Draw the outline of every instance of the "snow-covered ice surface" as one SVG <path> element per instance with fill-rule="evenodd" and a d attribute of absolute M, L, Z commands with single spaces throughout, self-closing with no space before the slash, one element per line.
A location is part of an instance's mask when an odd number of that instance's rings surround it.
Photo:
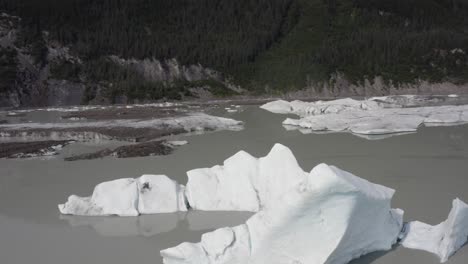
<path fill-rule="evenodd" d="M 175 140 L 171 141 L 167 141 L 167 145 L 168 144 L 172 146 L 180 146 L 187 145 L 188 143 L 188 141 L 184 140 Z"/>
<path fill-rule="evenodd" d="M 290 149 L 277 143 L 271 150 L 268 155 L 262 158 L 258 159 L 243 151 L 242 150 L 225 161 L 223 166 L 215 166 L 211 168 L 205 168 L 188 171 L 187 198 L 190 205 L 193 209 L 209 211 L 215 210 L 216 211 L 224 210 L 235 211 L 248 211 L 255 212 L 266 206 L 272 202 L 276 202 L 279 196 L 296 186 L 299 182 L 303 180 L 306 174 L 299 166 L 293 154 Z"/>
<path fill-rule="evenodd" d="M 53 123 L 29 123 L 7 124 L 0 125 L 0 129 L 4 131 L 23 129 L 21 130 L 34 129 L 66 129 L 81 128 L 94 127 L 117 128 L 121 127 L 126 128 L 181 128 L 187 131 L 214 130 L 241 130 L 243 126 L 242 122 L 228 118 L 214 116 L 203 113 L 194 113 L 184 116 L 153 119 L 142 120 L 138 119 L 130 119 L 88 122 Z"/>
<path fill-rule="evenodd" d="M 72 194 L 65 203 L 58 206 L 61 213 L 63 214 L 97 216 L 109 215 L 128 216 L 136 216 L 140 214 L 144 214 L 167 213 L 187 210 L 184 192 L 184 186 L 179 185 L 174 181 L 163 175 L 144 175 L 137 179 L 127 178 L 102 183 L 97 185 L 94 190 L 92 196 L 88 197 L 80 197 Z"/>
<path fill-rule="evenodd" d="M 468 123 L 468 105 L 454 105 L 426 106 L 427 105 L 436 105 L 440 99 L 434 99 L 418 96 L 398 96 L 376 97 L 365 100 L 357 100 L 349 98 L 330 101 L 304 102 L 300 101 L 295 101 L 289 102 L 281 100 L 267 103 L 260 107 L 273 113 L 284 114 L 294 114 L 299 116 L 299 119 L 287 118 L 282 124 L 290 129 L 296 128 L 302 131 L 325 132 L 350 132 L 359 135 L 379 135 L 414 132 L 422 125 L 430 126 L 449 125 L 456 125 Z"/>
<path fill-rule="evenodd" d="M 200 244 L 184 243 L 176 247 L 161 251 L 165 264 L 246 263 L 270 263 L 274 264 L 295 263 L 346 263 L 365 254 L 379 250 L 389 250 L 396 241 L 402 226 L 403 210 L 391 209 L 390 204 L 394 191 L 386 187 L 374 184 L 332 166 L 321 164 L 302 177 L 302 181 L 293 188 L 279 196 L 244 224 L 233 228 L 222 228 L 210 233 L 203 235 Z"/>
<path fill-rule="evenodd" d="M 77 112 L 81 111 L 101 109 L 102 110 L 111 108 L 122 109 L 127 108 L 125 109 L 135 108 L 142 107 L 140 108 L 147 107 L 159 108 L 170 107 L 176 107 L 181 105 L 180 103 L 166 102 L 161 103 L 154 103 L 142 104 L 120 105 L 83 105 L 79 106 L 59 107 L 36 108 L 26 109 L 12 110 L 8 112 L 16 115 L 19 113 L 27 113 L 36 111 L 57 112 Z M 1 113 L 6 111 L 0 111 Z"/>
<path fill-rule="evenodd" d="M 187 172 L 188 180 L 187 187 L 178 184 L 164 175 L 144 175 L 137 179 L 119 179 L 97 185 L 91 197 L 79 197 L 75 195 L 70 196 L 65 204 L 59 205 L 60 213 L 76 215 L 135 215 L 182 211 L 187 210 L 187 203 L 193 210 L 216 211 L 245 211 L 256 212 L 270 203 L 275 202 L 285 193 L 299 184 L 308 175 L 299 166 L 293 154 L 290 149 L 277 143 L 267 156 L 258 159 L 243 151 L 239 152 L 225 161 L 224 165 L 192 170 Z"/>
<path fill-rule="evenodd" d="M 405 225 L 405 236 L 401 243 L 404 247 L 423 250 L 436 254 L 440 257 L 441 262 L 445 262 L 468 241 L 468 205 L 459 199 L 455 199 L 452 204 L 452 208 L 448 216 L 447 220 L 437 225 L 433 226 L 417 221 L 410 222 Z"/>

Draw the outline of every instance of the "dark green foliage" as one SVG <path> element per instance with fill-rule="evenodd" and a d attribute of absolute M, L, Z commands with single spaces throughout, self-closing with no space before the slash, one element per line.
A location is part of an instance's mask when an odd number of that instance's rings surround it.
<path fill-rule="evenodd" d="M 342 2 L 329 29 L 331 33 L 318 50 L 312 61 L 326 68 L 329 74 L 339 71 L 345 73 L 348 78 L 357 81 L 366 78 L 372 78 L 379 75 L 397 82 L 411 82 L 416 79 L 423 79 L 433 81 L 441 81 L 445 79 L 463 79 L 468 80 L 468 58 L 466 54 L 468 46 L 468 35 L 465 30 L 468 26 L 466 18 L 468 11 L 468 5 L 458 5 L 459 1 L 427 0 L 366 0 L 355 0 L 351 8 Z"/>
<path fill-rule="evenodd" d="M 22 25 L 26 33 L 21 35 L 18 41 L 29 44 L 37 61 L 42 61 L 45 46 L 41 37 L 44 30 L 49 32 L 49 39 L 71 47 L 73 53 L 78 55 L 84 61 L 83 66 L 69 65 L 52 65 L 52 74 L 58 78 L 77 78 L 81 76 L 96 83 L 101 83 L 112 98 L 124 95 L 130 98 L 141 99 L 181 98 L 189 93 L 189 88 L 207 86 L 213 94 L 220 96 L 231 95 L 231 90 L 225 88 L 223 84 L 210 80 L 195 82 L 176 81 L 171 83 L 149 82 L 137 73 L 128 68 L 120 66 L 105 58 L 109 55 L 115 55 L 125 58 L 155 58 L 161 60 L 175 58 L 182 64 L 200 64 L 221 71 L 246 88 L 259 93 L 303 88 L 306 84 L 321 81 L 328 81 L 333 74 L 339 72 L 356 82 L 377 76 L 396 82 L 411 82 L 417 79 L 461 82 L 468 81 L 468 0 L 222 0 L 0 0 L 0 9 L 23 18 Z"/>
<path fill-rule="evenodd" d="M 51 38 L 67 45 L 72 44 L 82 54 L 96 58 L 102 55 L 117 55 L 127 58 L 143 58 L 154 57 L 159 59 L 176 58 L 183 64 L 199 63 L 220 69 L 254 60 L 257 55 L 271 46 L 281 35 L 286 33 L 294 23 L 293 18 L 284 20 L 293 4 L 293 0 L 178 0 L 63 0 L 0 0 L 0 9 L 5 9 L 22 17 L 24 25 L 32 32 L 43 30 L 50 30 Z"/>
<path fill-rule="evenodd" d="M 57 62 L 55 61 L 51 63 L 50 68 L 51 77 L 55 79 L 74 81 L 80 81 L 80 75 L 82 72 L 82 65 L 78 63 L 75 63 L 67 61 L 59 61 Z"/>
<path fill-rule="evenodd" d="M 9 48 L 0 48 L 0 92 L 6 92 L 10 90 L 14 86 L 16 78 L 17 70 L 17 57 L 16 59 L 17 54 L 16 50 Z"/>
<path fill-rule="evenodd" d="M 215 96 L 222 97 L 232 96 L 237 94 L 236 92 L 226 87 L 226 85 L 219 81 L 212 79 L 206 79 L 208 80 L 191 81 L 193 82 L 183 81 L 178 81 L 177 86 L 185 88 L 183 89 L 185 90 L 191 88 L 205 88 Z"/>
<path fill-rule="evenodd" d="M 150 81 L 146 79 L 130 67 L 119 65 L 110 59 L 106 58 L 99 58 L 101 59 L 91 61 L 86 64 L 84 74 L 93 82 L 101 82 L 106 89 L 106 97 L 110 98 L 114 98 L 125 95 L 131 100 L 137 99 L 142 100 L 148 99 L 151 100 L 168 99 L 173 100 L 179 100 L 186 96 L 192 96 L 189 90 L 192 88 L 206 88 L 212 93 L 217 96 L 227 96 L 236 94 L 232 90 L 228 89 L 224 84 L 216 80 L 209 79 L 197 81 L 175 80 L 170 82 Z"/>
<path fill-rule="evenodd" d="M 433 81 L 442 81 L 463 82 L 468 81 L 468 0 L 298 0 L 302 11 L 295 27 L 279 43 L 260 55 L 254 62 L 242 67 L 236 73 L 237 79 L 247 88 L 264 91 L 264 87 L 282 90 L 299 89 L 312 82 L 328 81 L 334 73 L 341 72 L 349 79 L 356 82 L 377 76 L 396 82 L 412 82 L 418 79 Z"/>

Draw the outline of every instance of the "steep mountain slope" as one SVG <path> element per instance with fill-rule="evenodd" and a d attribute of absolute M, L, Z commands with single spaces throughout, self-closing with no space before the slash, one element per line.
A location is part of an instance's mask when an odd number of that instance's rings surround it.
<path fill-rule="evenodd" d="M 226 95 L 236 94 L 238 85 L 255 94 L 291 92 L 302 89 L 309 89 L 309 95 L 361 95 L 408 91 L 413 92 L 464 92 L 468 78 L 468 2 L 464 0 L 219 0 L 134 0 L 104 1 L 81 0 L 0 0 L 0 10 L 10 14 L 2 16 L 1 57 L 0 101 L 15 105 L 84 103 L 95 102 L 127 102 L 167 98 L 174 99 L 203 94 Z"/>

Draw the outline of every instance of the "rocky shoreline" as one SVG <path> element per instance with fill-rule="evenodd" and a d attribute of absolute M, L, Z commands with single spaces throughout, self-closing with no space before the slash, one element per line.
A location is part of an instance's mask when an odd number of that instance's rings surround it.
<path fill-rule="evenodd" d="M 127 145 L 121 146 L 114 149 L 110 149 L 108 148 L 94 152 L 71 156 L 64 159 L 66 161 L 90 160 L 112 156 L 119 158 L 132 158 L 136 157 L 159 156 L 168 155 L 172 153 L 175 147 L 166 141 L 163 140 L 159 141 L 151 141 L 137 144 Z"/>
<path fill-rule="evenodd" d="M 7 157 L 14 157 L 11 152 L 14 148 L 18 148 L 17 153 L 24 153 L 21 143 L 34 147 L 37 142 L 48 142 L 38 140 L 63 140 L 58 142 L 78 141 L 84 142 L 117 141 L 117 147 L 101 149 L 95 152 L 66 157 L 65 161 L 85 160 L 101 158 L 111 156 L 118 158 L 141 157 L 163 155 L 168 155 L 178 146 L 186 144 L 186 141 L 168 142 L 164 139 L 171 136 L 193 133 L 202 133 L 223 130 L 243 130 L 243 123 L 233 119 L 211 115 L 206 113 L 210 106 L 182 105 L 171 103 L 162 103 L 160 104 L 117 106 L 83 107 L 57 108 L 25 109 L 0 112 L 0 118 L 5 117 L 5 122 L 0 123 L 0 140 L 15 141 L 19 142 L 7 143 L 13 146 L 3 155 Z M 33 151 L 25 151 L 34 153 L 30 156 L 41 156 L 39 149 L 49 149 L 48 145 L 40 145 Z M 23 116 L 20 120 L 16 119 L 19 115 Z M 133 142 L 129 144 L 124 142 Z"/>

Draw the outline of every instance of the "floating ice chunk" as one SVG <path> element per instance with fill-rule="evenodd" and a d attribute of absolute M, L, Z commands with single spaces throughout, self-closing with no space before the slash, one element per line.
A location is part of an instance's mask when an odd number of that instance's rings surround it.
<path fill-rule="evenodd" d="M 461 118 L 462 112 L 458 112 L 456 111 L 452 112 L 446 111 L 448 112 L 435 113 L 431 113 L 424 121 L 424 123 L 455 123 L 462 122 Z"/>
<path fill-rule="evenodd" d="M 414 221 L 406 224 L 405 229 L 405 234 L 406 234 L 401 243 L 404 247 L 423 250 L 436 254 L 440 257 L 441 262 L 446 262 L 450 256 L 451 256 L 468 241 L 468 205 L 459 199 L 455 199 L 452 203 L 452 207 L 447 220 L 437 225 L 433 226 L 418 221 Z"/>
<path fill-rule="evenodd" d="M 420 107 L 412 107 L 424 105 L 429 100 L 441 100 L 437 97 L 428 99 L 426 97 L 414 96 L 392 96 L 390 97 L 377 97 L 360 101 L 352 99 L 342 99 L 331 101 L 306 102 L 296 101 L 288 102 L 280 100 L 263 105 L 262 108 L 275 113 L 290 113 L 298 115 L 299 119 L 287 118 L 283 123 L 284 126 L 293 126 L 308 129 L 312 131 L 349 132 L 356 134 L 367 135 L 376 135 L 398 133 L 415 132 L 422 125 L 438 126 L 443 125 L 456 125 L 468 122 L 468 105 L 458 106 L 454 106 L 446 105 L 442 106 Z"/>
<path fill-rule="evenodd" d="M 108 215 L 131 216 L 136 216 L 140 214 L 167 213 L 187 210 L 184 192 L 184 187 L 178 184 L 174 181 L 163 175 L 144 175 L 136 180 L 130 178 L 111 181 L 101 183 L 96 186 L 91 197 L 79 197 L 75 195 L 70 196 L 65 204 L 59 204 L 59 209 L 62 214 L 100 216 Z"/>
<path fill-rule="evenodd" d="M 259 107 L 273 113 L 282 114 L 286 114 L 294 112 L 293 111 L 293 107 L 292 109 L 291 103 L 283 100 L 276 100 L 278 101 L 273 101 L 265 104 Z"/>
<path fill-rule="evenodd" d="M 296 100 L 296 101 L 289 102 L 282 100 L 275 101 L 267 103 L 261 106 L 261 108 L 271 112 L 281 114 L 285 114 L 292 113 L 300 115 L 317 115 L 337 113 L 343 112 L 351 110 L 365 110 L 378 109 L 379 107 L 378 103 L 371 101 L 361 101 L 348 98 L 327 101 L 305 102 Z"/>
<path fill-rule="evenodd" d="M 380 119 L 368 119 L 358 120 L 349 126 L 349 131 L 356 134 L 371 135 L 377 135 L 397 133 L 402 133 L 413 132 L 417 131 L 418 127 L 423 123 L 424 118 L 419 116 L 405 115 L 399 115 L 397 116 L 389 116 L 386 118 L 384 117 Z"/>
<path fill-rule="evenodd" d="M 170 179 L 164 175 L 144 175 L 137 179 L 137 187 L 139 192 L 138 205 L 138 212 L 142 214 L 169 213 L 181 211 L 187 211 L 186 201 L 184 191 L 185 193 L 185 187 Z"/>
<path fill-rule="evenodd" d="M 258 264 L 269 263 L 273 264 L 296 263 L 346 263 L 365 254 L 379 250 L 389 250 L 396 241 L 402 226 L 403 211 L 391 209 L 390 202 L 395 190 L 368 182 L 338 168 L 321 164 L 314 168 L 308 176 L 303 178 L 302 182 L 251 218 L 243 225 L 229 229 L 218 230 L 203 236 L 200 244 L 183 243 L 177 247 L 161 251 L 165 264 L 218 264 L 245 263 Z"/>
<path fill-rule="evenodd" d="M 182 146 L 188 144 L 188 141 L 184 140 L 178 140 L 176 141 L 167 141 L 167 145 L 168 144 L 172 146 Z"/>
<path fill-rule="evenodd" d="M 223 166 L 215 166 L 211 168 L 196 169 L 187 172 L 188 178 L 186 195 L 189 203 L 192 208 L 198 210 L 213 211 L 211 210 L 249 211 L 256 212 L 269 203 L 275 201 L 281 195 L 296 185 L 305 178 L 306 174 L 299 166 L 292 152 L 286 147 L 277 143 L 266 157 L 258 159 L 243 151 L 239 152 L 225 161 Z"/>
<path fill-rule="evenodd" d="M 134 179 L 126 178 L 128 179 L 120 179 L 101 183 L 96 186 L 91 197 L 79 197 L 75 195 L 70 196 L 65 204 L 59 204 L 59 209 L 62 214 L 85 215 L 109 215 L 130 216 L 134 216 L 138 215 L 137 207 L 138 201 L 138 192 L 137 185 Z"/>

